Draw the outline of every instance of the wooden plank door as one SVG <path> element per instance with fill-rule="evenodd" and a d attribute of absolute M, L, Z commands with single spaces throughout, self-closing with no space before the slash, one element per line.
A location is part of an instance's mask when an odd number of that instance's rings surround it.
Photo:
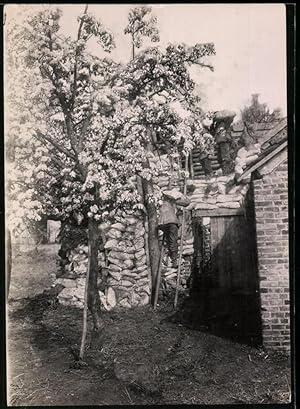
<path fill-rule="evenodd" d="M 252 293 L 256 289 L 255 272 L 256 267 L 255 262 L 254 245 L 248 224 L 243 215 L 239 216 L 211 217 L 211 237 L 212 269 L 211 274 L 214 279 L 216 287 L 232 291 L 240 291 L 248 293 Z"/>
<path fill-rule="evenodd" d="M 259 287 L 256 260 L 255 238 L 253 228 L 243 215 L 210 217 L 210 251 L 211 255 L 209 288 L 206 289 L 206 301 L 209 326 L 212 331 L 218 335 L 224 335 L 246 343 L 259 344 L 261 336 L 260 317 Z"/>

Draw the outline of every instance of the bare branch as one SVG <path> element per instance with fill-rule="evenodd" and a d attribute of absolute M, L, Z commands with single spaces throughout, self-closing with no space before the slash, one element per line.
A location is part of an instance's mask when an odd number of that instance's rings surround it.
<path fill-rule="evenodd" d="M 193 62 L 193 64 L 198 65 L 205 68 L 208 68 L 212 71 L 214 71 L 214 67 L 212 65 L 208 64 L 206 64 L 198 62 Z"/>

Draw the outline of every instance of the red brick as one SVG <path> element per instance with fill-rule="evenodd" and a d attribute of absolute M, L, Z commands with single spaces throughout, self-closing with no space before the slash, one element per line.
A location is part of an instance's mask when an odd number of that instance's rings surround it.
<path fill-rule="evenodd" d="M 259 206 L 271 206 L 272 204 L 272 202 L 268 201 L 256 201 L 256 205 Z"/>
<path fill-rule="evenodd" d="M 258 249 L 258 250 L 260 254 L 269 253 L 273 253 L 274 251 L 274 249 L 272 248 L 264 248 L 262 249 Z"/>
<path fill-rule="evenodd" d="M 288 212 L 286 211 L 278 211 L 280 212 L 276 212 L 274 213 L 276 218 L 280 218 L 282 219 L 287 217 L 288 216 Z"/>
<path fill-rule="evenodd" d="M 272 224 L 268 223 L 269 224 L 264 224 L 263 227 L 266 232 L 266 234 L 270 235 L 272 234 L 276 234 L 277 232 L 276 228 L 276 224 Z"/>
<path fill-rule="evenodd" d="M 263 264 L 273 265 L 271 264 L 276 264 L 277 263 L 276 259 L 267 259 L 269 260 L 265 260 L 264 259 Z"/>

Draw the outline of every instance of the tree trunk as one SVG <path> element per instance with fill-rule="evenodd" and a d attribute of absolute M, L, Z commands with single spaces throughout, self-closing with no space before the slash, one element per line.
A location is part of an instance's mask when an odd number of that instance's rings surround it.
<path fill-rule="evenodd" d="M 158 270 L 160 254 L 158 234 L 158 225 L 157 210 L 155 204 L 149 202 L 148 197 L 153 195 L 154 190 L 153 187 L 153 182 L 151 177 L 150 181 L 142 178 L 142 183 L 144 203 L 147 212 L 148 226 L 148 247 L 150 260 L 152 281 L 152 293 L 155 289 Z M 149 152 L 153 152 L 153 146 L 151 143 L 147 143 L 146 150 Z M 143 167 L 146 169 L 150 169 L 150 164 L 148 159 L 144 162 Z M 150 140 L 152 140 L 152 135 L 150 135 Z M 154 298 L 152 294 L 152 303 Z"/>
<path fill-rule="evenodd" d="M 149 229 L 148 222 L 148 216 L 146 212 L 143 215 L 143 225 L 145 230 L 144 237 L 145 246 L 146 258 L 148 277 L 150 285 L 150 292 L 152 289 L 152 278 L 151 265 L 149 248 L 148 227 Z M 140 195 L 142 199 L 142 202 L 145 206 L 145 198 L 142 180 L 141 176 L 137 176 L 137 190 Z"/>
<path fill-rule="evenodd" d="M 88 308 L 91 313 L 93 321 L 93 332 L 92 337 L 95 341 L 101 333 L 104 327 L 104 323 L 101 317 L 100 300 L 97 283 L 99 269 L 98 262 L 98 245 L 97 240 L 99 236 L 98 225 L 97 221 L 93 219 L 89 219 L 88 226 L 88 239 L 90 248 L 89 261 L 89 269 L 90 269 L 88 285 Z"/>
<path fill-rule="evenodd" d="M 145 206 L 147 211 L 148 219 L 148 242 L 150 261 L 151 266 L 152 284 L 152 291 L 155 287 L 157 274 L 159 262 L 160 251 L 159 247 L 158 232 L 158 223 L 156 206 L 152 203 L 147 200 L 148 196 L 153 194 L 153 185 L 152 181 L 148 181 L 144 179 L 142 181 L 145 202 Z"/>

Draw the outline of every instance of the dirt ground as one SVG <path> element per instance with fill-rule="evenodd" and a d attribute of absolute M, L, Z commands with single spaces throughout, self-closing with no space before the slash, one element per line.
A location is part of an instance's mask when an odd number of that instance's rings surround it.
<path fill-rule="evenodd" d="M 185 404 L 288 403 L 290 396 L 290 364 L 287 357 L 277 355 L 269 356 L 262 351 L 206 333 L 190 330 L 167 319 L 173 314 L 171 303 L 163 302 L 156 311 L 148 307 L 104 313 L 106 328 L 103 342 L 89 347 L 85 359 L 87 366 L 79 369 L 74 365 L 74 351 L 78 350 L 82 324 L 82 311 L 74 308 L 61 306 L 55 302 L 55 297 L 50 291 L 42 292 L 51 286 L 50 274 L 56 271 L 57 245 L 39 246 L 38 252 L 31 249 L 15 250 L 8 312 L 8 340 L 7 344 L 9 404 L 13 406 L 56 405 L 150 405 Z"/>

